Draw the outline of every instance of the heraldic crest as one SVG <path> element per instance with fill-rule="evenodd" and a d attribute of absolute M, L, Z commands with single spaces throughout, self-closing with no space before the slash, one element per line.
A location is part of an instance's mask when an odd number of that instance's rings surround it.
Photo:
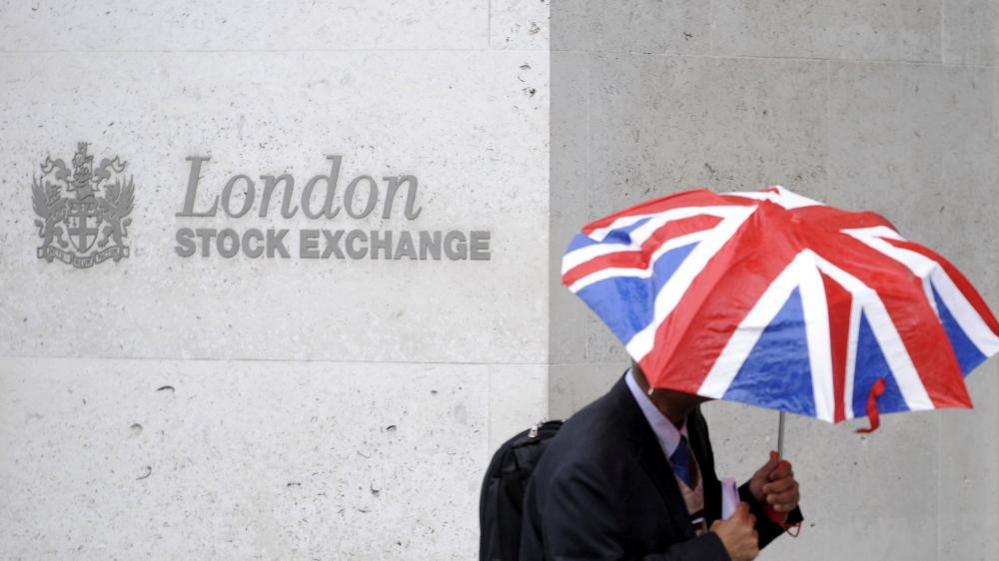
<path fill-rule="evenodd" d="M 112 159 L 104 158 L 96 169 L 93 164 L 94 158 L 87 151 L 87 143 L 80 142 L 72 161 L 72 172 L 68 168 L 63 160 L 47 158 L 41 165 L 42 176 L 33 177 L 32 192 L 33 208 L 38 217 L 35 221 L 42 244 L 37 249 L 38 258 L 51 262 L 56 259 L 79 268 L 87 268 L 111 258 L 116 262 L 129 255 L 129 247 L 123 242 L 132 219 L 127 216 L 133 211 L 134 187 L 131 176 L 124 176 L 126 164 L 116 156 Z"/>

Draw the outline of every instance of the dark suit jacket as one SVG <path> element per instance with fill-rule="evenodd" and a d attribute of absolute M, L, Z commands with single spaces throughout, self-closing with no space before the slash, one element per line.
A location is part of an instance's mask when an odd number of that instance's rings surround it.
<path fill-rule="evenodd" d="M 718 535 L 711 532 L 695 537 L 681 492 L 666 458 L 652 430 L 622 376 L 609 392 L 571 417 L 552 440 L 529 481 L 525 496 L 520 561 L 642 560 L 647 561 L 731 561 Z M 687 418 L 688 440 L 702 472 L 708 525 L 721 517 L 721 486 L 716 474 L 707 426 L 698 408 Z M 783 529 L 769 521 L 761 505 L 752 498 L 747 483 L 739 489 L 742 500 L 748 503 L 757 520 L 760 546 L 764 546 L 782 533 Z M 801 521 L 800 509 L 789 515 L 789 522 Z"/>

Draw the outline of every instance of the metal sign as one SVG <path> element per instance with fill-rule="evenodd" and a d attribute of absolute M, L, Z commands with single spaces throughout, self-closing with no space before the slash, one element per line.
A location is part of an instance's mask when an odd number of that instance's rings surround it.
<path fill-rule="evenodd" d="M 204 165 L 211 160 L 205 156 L 188 156 L 189 174 L 181 210 L 174 215 L 183 223 L 177 230 L 174 251 L 180 257 L 264 258 L 283 259 L 288 258 L 345 260 L 482 261 L 491 260 L 491 232 L 483 229 L 419 229 L 407 227 L 421 216 L 424 209 L 419 203 L 419 180 L 412 174 L 382 176 L 381 182 L 366 174 L 355 176 L 340 190 L 341 155 L 328 155 L 329 172 L 314 175 L 298 189 L 292 174 L 260 175 L 257 180 L 246 174 L 232 175 L 208 204 L 196 209 Z M 47 158 L 41 165 L 41 175 L 32 177 L 32 202 L 41 244 L 37 249 L 37 257 L 51 263 L 57 260 L 83 270 L 110 259 L 116 262 L 129 256 L 129 248 L 125 243 L 134 203 L 134 184 L 131 176 L 125 176 L 126 163 L 117 157 L 103 159 L 96 168 L 87 143 L 80 142 L 69 168 L 63 160 Z M 299 216 L 317 222 L 317 226 L 298 229 L 275 227 L 261 228 L 247 222 L 254 218 L 289 219 Z M 345 221 L 380 220 L 380 227 L 347 227 Z M 234 223 L 218 228 L 219 219 Z M 209 219 L 210 225 L 189 224 Z"/>
<path fill-rule="evenodd" d="M 423 208 L 418 201 L 420 181 L 413 175 L 382 176 L 380 183 L 370 175 L 357 175 L 340 192 L 342 155 L 328 155 L 329 173 L 315 174 L 299 189 L 292 174 L 251 176 L 243 173 L 232 175 L 205 205 L 197 208 L 198 195 L 203 186 L 203 168 L 211 159 L 205 156 L 188 157 L 189 166 L 188 182 L 181 210 L 175 215 L 185 221 L 192 219 L 209 219 L 214 224 L 221 218 L 244 221 L 256 218 L 280 217 L 287 219 L 302 216 L 309 220 L 325 223 L 379 218 L 383 221 L 402 220 L 407 224 L 421 216 Z M 282 259 L 287 258 L 353 260 L 464 260 L 479 261 L 491 259 L 491 233 L 486 230 L 434 230 L 398 228 L 386 229 L 329 227 L 303 228 L 292 234 L 289 228 L 234 227 L 182 227 L 177 230 L 175 252 L 182 257 L 263 258 Z"/>
<path fill-rule="evenodd" d="M 124 175 L 126 164 L 117 157 L 102 159 L 100 165 L 94 168 L 92 155 L 88 154 L 87 143 L 80 142 L 71 163 L 73 168 L 71 173 L 62 159 L 52 160 L 49 156 L 41 165 L 41 175 L 32 178 L 32 200 L 34 211 L 38 217 L 34 221 L 43 244 L 36 249 L 38 258 L 51 262 L 55 260 L 83 269 L 110 259 L 116 262 L 129 256 L 129 247 L 124 244 L 134 200 L 134 186 L 132 178 Z"/>

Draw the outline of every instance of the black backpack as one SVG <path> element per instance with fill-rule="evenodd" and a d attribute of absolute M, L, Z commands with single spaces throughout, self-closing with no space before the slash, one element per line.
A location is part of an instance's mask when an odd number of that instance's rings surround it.
<path fill-rule="evenodd" d="M 518 561 L 523 503 L 527 482 L 548 444 L 564 423 L 560 419 L 541 422 L 519 433 L 501 445 L 492 458 L 483 480 L 480 497 L 480 561 Z"/>

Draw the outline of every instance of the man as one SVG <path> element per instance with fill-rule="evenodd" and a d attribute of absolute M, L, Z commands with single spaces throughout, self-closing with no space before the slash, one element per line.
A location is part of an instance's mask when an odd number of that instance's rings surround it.
<path fill-rule="evenodd" d="M 640 560 L 645 561 L 748 561 L 755 558 L 759 550 L 783 532 L 783 528 L 769 519 L 763 505 L 769 503 L 790 524 L 801 521 L 798 486 L 789 463 L 778 459 L 775 454 L 738 490 L 742 504 L 728 520 L 721 520 L 721 485 L 716 475 L 707 427 L 698 405 L 707 398 L 673 391 L 656 390 L 649 396 L 649 384 L 635 362 L 609 392 L 569 418 L 551 442 L 529 481 L 525 496 L 520 561 Z"/>

